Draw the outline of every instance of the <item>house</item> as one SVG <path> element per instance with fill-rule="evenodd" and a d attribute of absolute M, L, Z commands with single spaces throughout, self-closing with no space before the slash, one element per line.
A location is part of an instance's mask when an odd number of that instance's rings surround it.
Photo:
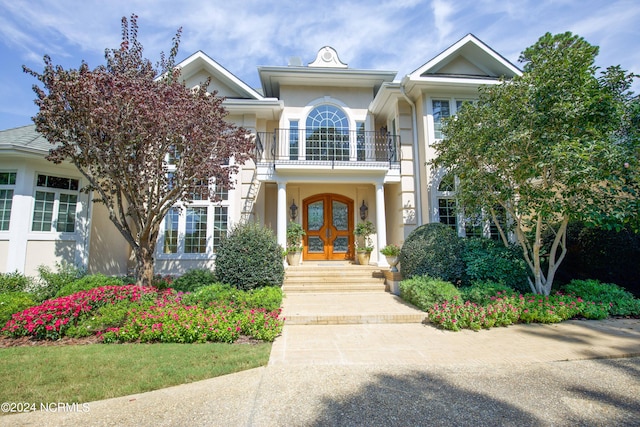
<path fill-rule="evenodd" d="M 377 252 L 388 243 L 401 243 L 419 224 L 441 221 L 464 233 L 487 233 L 487 228 L 455 214 L 453 177 L 426 164 L 434 155 L 431 142 L 442 137 L 441 119 L 455 114 L 465 101 L 477 99 L 479 86 L 499 84 L 499 78 L 520 75 L 520 70 L 470 33 L 410 74 L 397 80 L 395 71 L 350 69 L 333 48 L 323 46 L 308 65 L 293 57 L 287 66 L 258 66 L 262 90 L 254 90 L 204 53 L 198 51 L 179 64 L 186 83 L 191 88 L 211 77 L 211 87 L 224 97 L 230 120 L 255 134 L 255 161 L 244 165 L 237 176 L 235 188 L 222 194 L 222 201 L 195 200 L 186 209 L 174 210 L 165 218 L 157 247 L 156 272 L 162 274 L 180 274 L 192 268 L 214 267 L 216 246 L 228 228 L 242 220 L 258 221 L 275 230 L 279 244 L 285 247 L 287 222 L 298 221 L 306 231 L 302 261 L 354 259 L 354 225 L 368 219 L 376 225 L 375 248 L 370 262 L 384 267 L 387 261 Z M 30 126 L 0 131 L 0 272 L 18 271 L 33 275 L 39 265 L 64 261 L 106 274 L 125 274 L 132 267 L 130 248 L 109 220 L 104 207 L 93 203 L 88 195 L 79 192 L 86 180 L 70 165 L 55 165 L 45 160 L 50 145 Z"/>

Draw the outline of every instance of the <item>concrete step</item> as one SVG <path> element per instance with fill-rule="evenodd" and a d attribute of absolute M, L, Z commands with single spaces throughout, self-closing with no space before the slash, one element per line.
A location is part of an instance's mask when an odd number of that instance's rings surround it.
<path fill-rule="evenodd" d="M 290 266 L 286 269 L 283 290 L 289 292 L 383 292 L 385 288 L 384 281 L 384 276 L 380 268 L 376 266 L 362 266 L 344 262 L 306 262 L 299 266 Z"/>
<path fill-rule="evenodd" d="M 351 324 L 387 324 L 410 323 L 423 323 L 427 317 L 426 313 L 421 311 L 393 295 L 385 292 L 375 293 L 324 292 L 320 293 L 285 293 L 282 314 L 285 318 L 285 323 L 291 325 L 328 325 Z"/>

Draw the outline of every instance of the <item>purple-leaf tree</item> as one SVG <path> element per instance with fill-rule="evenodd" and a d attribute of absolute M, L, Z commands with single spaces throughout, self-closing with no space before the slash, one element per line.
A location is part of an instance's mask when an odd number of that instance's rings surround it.
<path fill-rule="evenodd" d="M 24 67 L 25 71 L 38 79 L 44 87 L 34 85 L 39 111 L 33 119 L 38 132 L 55 145 L 46 159 L 56 163 L 68 161 L 77 167 L 89 184 L 82 191 L 92 192 L 93 200 L 106 206 L 110 220 L 130 245 L 135 255 L 137 285 L 150 286 L 153 278 L 154 257 L 160 226 L 167 212 L 179 202 L 188 202 L 203 188 L 202 183 L 214 182 L 218 190 L 231 188 L 237 167 L 248 160 L 253 142 L 248 131 L 225 121 L 226 112 L 222 98 L 207 92 L 208 81 L 193 89 L 187 88 L 180 78 L 180 71 L 175 66 L 180 36 L 178 30 L 168 59 L 162 54 L 160 63 L 155 67 L 142 56 L 143 49 L 137 38 L 137 16 L 132 15 L 130 19 L 122 18 L 122 42 L 119 49 L 106 49 L 106 64 L 91 70 L 84 60 L 79 69 L 66 70 L 53 64 L 47 55 L 44 59 L 45 66 L 42 74 Z M 212 186 L 206 186 L 209 198 L 216 199 Z"/>

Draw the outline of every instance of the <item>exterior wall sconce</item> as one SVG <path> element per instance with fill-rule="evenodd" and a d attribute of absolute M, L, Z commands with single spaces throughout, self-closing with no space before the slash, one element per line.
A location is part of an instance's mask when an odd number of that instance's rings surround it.
<path fill-rule="evenodd" d="M 363 221 L 367 218 L 368 212 L 368 208 L 366 205 L 364 199 L 362 203 L 362 204 L 359 210 L 360 210 L 360 217 Z"/>
<path fill-rule="evenodd" d="M 290 207 L 290 217 L 291 221 L 295 221 L 296 217 L 297 219 L 297 214 L 298 208 L 295 203 L 295 199 L 293 199 L 292 204 Z"/>

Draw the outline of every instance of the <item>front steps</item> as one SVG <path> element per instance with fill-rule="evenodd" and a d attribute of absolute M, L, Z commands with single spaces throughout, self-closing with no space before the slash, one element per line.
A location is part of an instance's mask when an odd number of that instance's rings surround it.
<path fill-rule="evenodd" d="M 357 265 L 346 262 L 316 261 L 306 261 L 302 265 L 286 268 L 283 291 L 287 293 L 309 292 L 313 293 L 326 292 L 385 292 L 384 277 L 379 267 Z"/>
<path fill-rule="evenodd" d="M 363 266 L 342 262 L 318 262 L 306 261 L 303 265 L 287 268 L 283 287 L 284 295 L 282 315 L 287 325 L 314 325 L 423 323 L 427 314 L 404 302 L 398 297 L 385 291 L 384 277 L 380 268 L 376 266 Z"/>

